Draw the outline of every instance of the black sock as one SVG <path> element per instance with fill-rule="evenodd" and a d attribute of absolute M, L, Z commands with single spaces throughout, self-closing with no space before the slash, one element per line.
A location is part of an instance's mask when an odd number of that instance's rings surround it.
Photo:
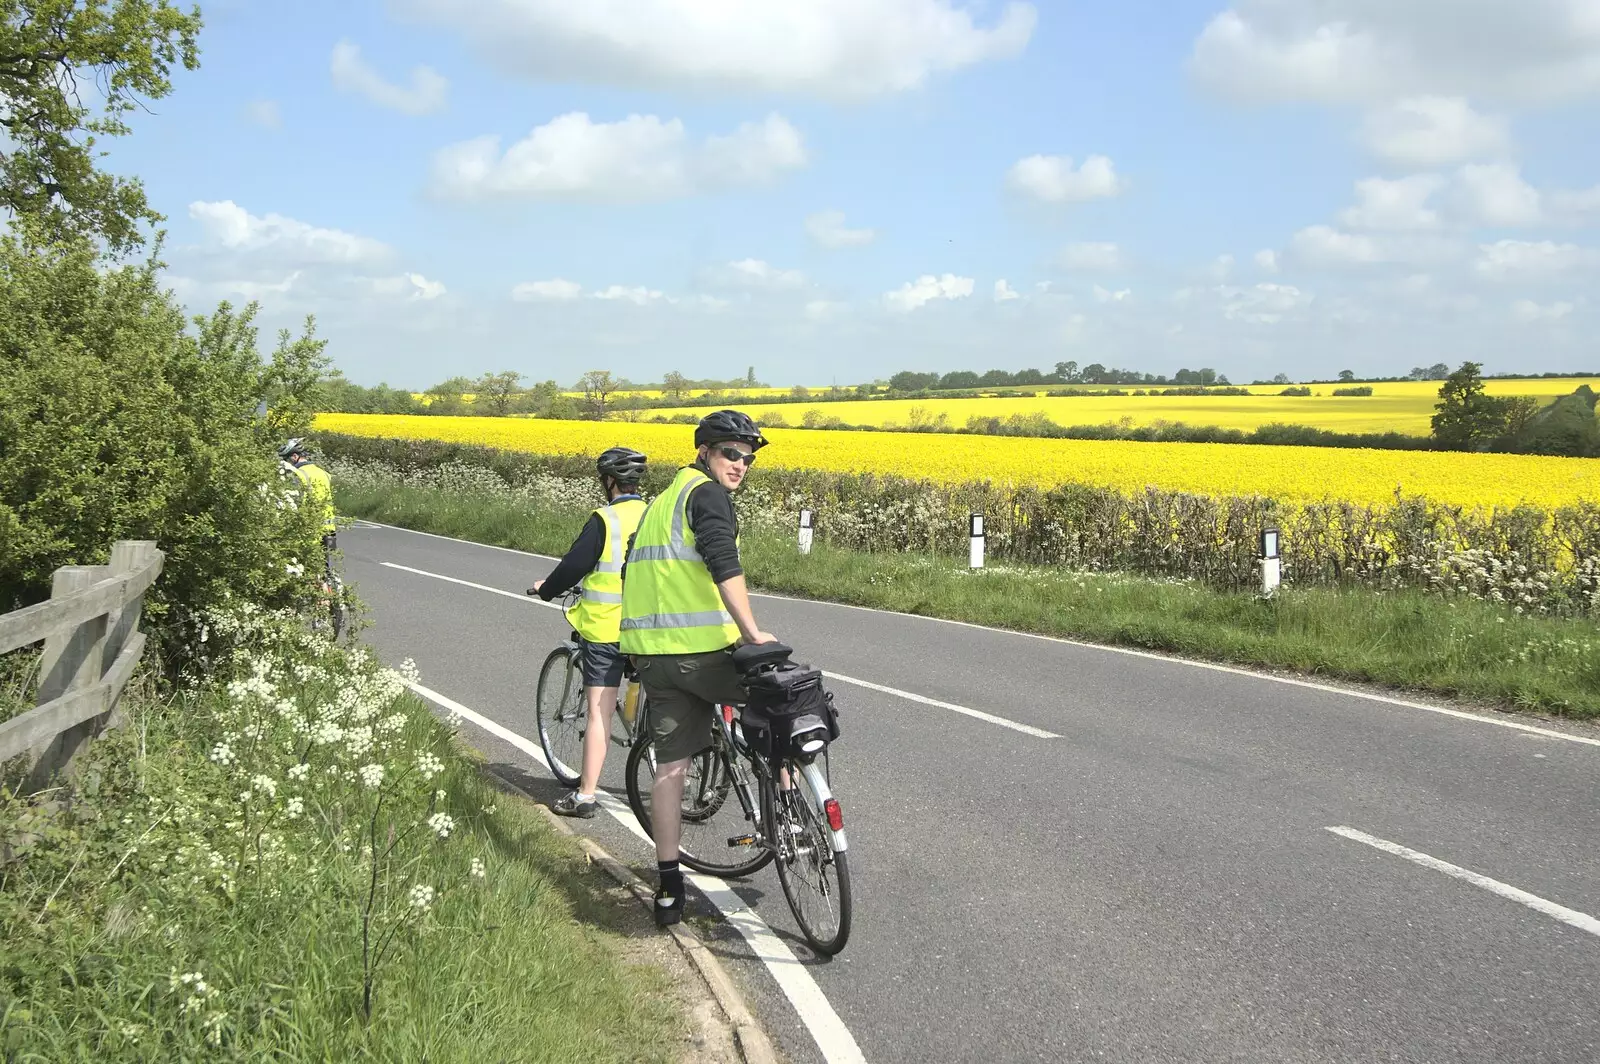
<path fill-rule="evenodd" d="M 683 877 L 677 859 L 669 862 L 658 861 L 658 869 L 660 888 L 663 893 L 676 897 L 682 897 L 684 892 Z"/>

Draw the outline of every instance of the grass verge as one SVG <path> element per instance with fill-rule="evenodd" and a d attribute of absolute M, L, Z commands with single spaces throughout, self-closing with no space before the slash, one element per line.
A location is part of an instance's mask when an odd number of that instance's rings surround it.
<path fill-rule="evenodd" d="M 1449 598 L 1421 593 L 1286 588 L 1272 601 L 1180 582 L 1029 567 L 999 567 L 973 573 L 955 559 L 920 554 L 869 554 L 815 546 L 809 556 L 800 556 L 790 535 L 750 531 L 743 534 L 747 570 L 754 585 L 769 591 L 1249 666 L 1284 670 L 1580 719 L 1600 717 L 1600 639 L 1591 621 L 1520 616 L 1510 609 L 1469 598 Z M 414 529 L 545 554 L 562 554 L 587 517 L 582 509 L 533 510 L 522 500 L 404 486 L 338 489 L 340 512 Z"/>
<path fill-rule="evenodd" d="M 147 688 L 126 698 L 129 725 L 95 740 L 71 807 L 0 791 L 0 1058 L 9 1061 L 237 1059 L 311 1061 L 670 1061 L 678 1058 L 688 1027 L 683 1004 L 660 966 L 634 963 L 638 921 L 622 914 L 579 848 L 550 829 L 528 802 L 495 789 L 450 727 L 403 687 L 399 675 L 322 641 L 301 641 L 284 625 L 258 624 L 219 666 L 216 682 L 163 699 Z"/>

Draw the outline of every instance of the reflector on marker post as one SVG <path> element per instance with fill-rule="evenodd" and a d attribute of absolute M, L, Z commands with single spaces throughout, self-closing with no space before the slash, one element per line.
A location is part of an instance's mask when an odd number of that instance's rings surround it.
<path fill-rule="evenodd" d="M 1267 597 L 1274 595 L 1281 582 L 1280 530 L 1274 526 L 1266 526 L 1261 530 L 1259 543 L 1262 578 L 1262 594 Z"/>
<path fill-rule="evenodd" d="M 984 519 L 982 515 L 974 513 L 969 516 L 970 554 L 969 566 L 974 569 L 984 567 Z"/>
<path fill-rule="evenodd" d="M 802 509 L 799 514 L 798 546 L 801 554 L 808 554 L 811 548 L 813 536 L 813 512 L 808 509 Z"/>

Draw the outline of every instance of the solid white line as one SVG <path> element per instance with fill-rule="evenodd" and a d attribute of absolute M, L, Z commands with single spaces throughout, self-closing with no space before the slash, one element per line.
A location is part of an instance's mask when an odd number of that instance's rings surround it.
<path fill-rule="evenodd" d="M 794 596 L 752 592 L 752 597 L 776 599 L 806 604 L 859 611 L 969 628 L 994 634 L 1032 639 L 1181 666 L 1200 669 L 1420 711 L 1600 748 L 1600 738 L 1577 735 L 1527 724 L 1517 721 L 1299 679 L 1254 671 L 1240 667 L 1183 658 L 1153 652 L 1086 642 L 1055 636 L 991 627 L 963 621 L 855 605 L 799 598 Z M 548 560 L 558 560 L 547 556 L 388 525 L 379 527 Z"/>
<path fill-rule="evenodd" d="M 386 561 L 378 563 L 383 566 L 469 587 L 479 590 L 500 595 L 531 604 L 559 610 L 563 608 L 559 604 L 547 602 L 534 596 L 526 595 L 414 568 L 396 563 Z"/>
<path fill-rule="evenodd" d="M 934 707 L 949 710 L 1044 739 L 1061 738 L 1058 734 L 981 711 L 958 705 L 941 701 L 910 692 L 851 677 L 830 671 L 824 671 L 826 676 L 854 685 Z"/>
<path fill-rule="evenodd" d="M 1332 826 L 1325 829 L 1335 834 L 1356 841 L 1466 882 L 1499 896 L 1519 903 L 1535 911 L 1595 936 L 1600 936 L 1600 919 L 1563 906 L 1476 872 L 1457 866 L 1403 846 L 1345 826 Z"/>
<path fill-rule="evenodd" d="M 854 1038 L 805 967 L 787 946 L 723 879 L 686 871 L 686 878 L 696 886 L 739 933 L 768 970 L 810 1032 L 828 1064 L 865 1064 L 865 1059 Z M 433 690 L 416 683 L 408 683 L 409 689 L 520 749 L 548 771 L 549 765 L 539 744 Z M 629 807 L 607 791 L 599 790 L 596 795 L 602 807 L 638 838 L 654 846 Z"/>

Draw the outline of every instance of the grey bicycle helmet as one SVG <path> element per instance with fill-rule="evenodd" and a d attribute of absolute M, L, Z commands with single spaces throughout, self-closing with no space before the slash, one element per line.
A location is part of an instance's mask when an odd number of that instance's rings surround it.
<path fill-rule="evenodd" d="M 764 438 L 755 422 L 747 415 L 739 411 L 724 409 L 706 415 L 697 426 L 694 438 L 696 447 L 728 441 L 737 441 L 749 444 L 754 452 L 770 442 Z"/>
<path fill-rule="evenodd" d="M 298 453 L 305 455 L 310 455 L 310 449 L 305 439 L 296 437 L 289 440 L 279 447 L 277 453 L 281 459 L 287 460 L 291 454 Z"/>
<path fill-rule="evenodd" d="M 624 447 L 613 447 L 599 455 L 596 463 L 598 475 L 602 477 L 609 477 L 621 484 L 636 485 L 643 479 L 647 468 L 647 459 L 645 455 L 635 450 Z"/>

